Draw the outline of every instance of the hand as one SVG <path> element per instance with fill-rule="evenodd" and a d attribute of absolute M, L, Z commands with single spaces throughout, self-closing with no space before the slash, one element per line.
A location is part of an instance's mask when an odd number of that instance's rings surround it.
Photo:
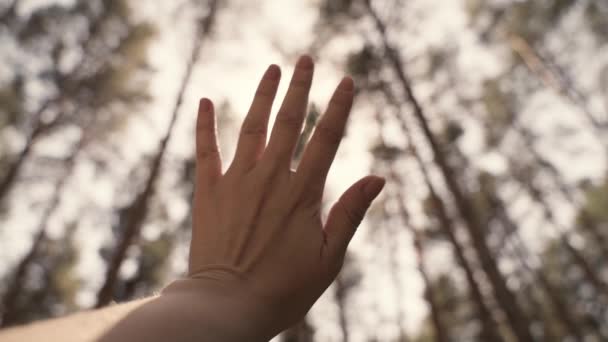
<path fill-rule="evenodd" d="M 287 93 L 279 111 L 267 147 L 266 142 L 268 121 L 280 78 L 280 69 L 272 64 L 263 76 L 241 129 L 235 157 L 227 172 L 222 175 L 221 160 L 216 138 L 216 128 L 213 104 L 207 99 L 200 100 L 196 133 L 196 183 L 193 211 L 193 229 L 189 265 L 189 277 L 201 282 L 203 287 L 213 284 L 229 296 L 240 296 L 235 305 L 241 305 L 254 314 L 267 316 L 266 334 L 274 335 L 301 319 L 335 278 L 341 268 L 347 246 L 370 204 L 383 188 L 384 179 L 373 176 L 365 177 L 351 186 L 332 208 L 324 225 L 321 218 L 321 201 L 327 175 L 341 140 L 353 100 L 354 81 L 349 77 L 343 77 L 305 150 L 297 171 L 290 170 L 293 153 L 305 116 L 314 67 L 311 57 L 303 56 L 298 61 Z M 254 322 L 259 317 L 248 317 Z"/>

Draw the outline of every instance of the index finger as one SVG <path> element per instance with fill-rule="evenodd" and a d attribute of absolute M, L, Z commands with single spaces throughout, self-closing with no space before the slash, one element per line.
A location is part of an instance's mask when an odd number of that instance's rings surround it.
<path fill-rule="evenodd" d="M 322 190 L 325 184 L 325 180 L 343 136 L 349 114 L 353 103 L 354 83 L 351 77 L 344 77 L 336 89 L 328 105 L 328 108 L 316 127 L 310 142 L 306 148 L 300 163 L 296 172 L 296 178 L 303 182 L 303 184 L 315 184 L 314 188 Z"/>

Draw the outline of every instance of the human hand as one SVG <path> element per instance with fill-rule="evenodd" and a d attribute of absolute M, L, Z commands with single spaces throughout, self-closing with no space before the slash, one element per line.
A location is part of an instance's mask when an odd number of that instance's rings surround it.
<path fill-rule="evenodd" d="M 311 57 L 303 56 L 298 61 L 287 93 L 279 111 L 267 147 L 266 142 L 268 121 L 280 77 L 280 69 L 272 64 L 263 76 L 241 129 L 234 161 L 222 176 L 221 160 L 216 139 L 216 128 L 213 104 L 207 99 L 201 100 L 198 114 L 196 134 L 196 182 L 193 211 L 193 228 L 189 264 L 189 278 L 204 288 L 213 287 L 225 295 L 238 297 L 235 310 L 250 312 L 253 317 L 242 317 L 256 323 L 263 314 L 266 320 L 263 324 L 266 336 L 272 336 L 301 319 L 335 278 L 341 268 L 348 244 L 371 202 L 379 194 L 385 182 L 381 177 L 368 176 L 358 181 L 349 188 L 332 208 L 324 225 L 321 218 L 321 203 L 326 177 L 340 143 L 353 101 L 353 80 L 349 77 L 343 78 L 333 95 L 325 113 L 319 122 L 296 171 L 290 169 L 293 154 L 305 116 L 314 67 Z"/>

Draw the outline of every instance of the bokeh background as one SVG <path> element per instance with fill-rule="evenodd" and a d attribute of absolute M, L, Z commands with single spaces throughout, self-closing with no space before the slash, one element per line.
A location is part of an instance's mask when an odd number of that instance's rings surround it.
<path fill-rule="evenodd" d="M 337 82 L 345 74 L 353 75 L 358 90 L 347 133 L 328 179 L 326 210 L 351 183 L 369 172 L 387 177 L 388 186 L 369 212 L 350 249 L 342 273 L 301 323 L 277 337 L 276 341 L 606 341 L 608 337 L 608 183 L 606 168 L 608 141 L 608 4 L 605 0 L 337 0 L 282 1 L 212 0 L 145 1 L 125 0 L 1 0 L 0 5 L 0 323 L 2 328 L 149 295 L 185 273 L 190 230 L 195 116 L 198 98 L 209 97 L 216 103 L 225 168 L 231 160 L 240 123 L 250 103 L 259 78 L 269 63 L 280 64 L 284 75 L 278 98 L 282 98 L 297 56 L 305 52 L 315 57 L 316 69 L 307 121 L 300 140 L 303 147 Z"/>

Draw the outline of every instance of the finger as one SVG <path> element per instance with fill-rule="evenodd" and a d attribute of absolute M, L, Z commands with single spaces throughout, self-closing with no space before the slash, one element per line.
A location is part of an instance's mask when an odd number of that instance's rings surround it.
<path fill-rule="evenodd" d="M 313 75 L 314 65 L 311 57 L 306 55 L 299 58 L 297 63 L 285 98 L 278 113 L 264 157 L 277 162 L 281 165 L 289 165 L 302 125 L 305 114 L 308 101 L 308 97 Z"/>
<path fill-rule="evenodd" d="M 198 170 L 197 181 L 207 184 L 211 183 L 221 175 L 221 160 L 216 135 L 216 123 L 213 103 L 208 99 L 204 98 L 200 100 L 196 128 L 196 165 Z"/>
<path fill-rule="evenodd" d="M 242 125 L 236 151 L 234 160 L 231 166 L 237 168 L 244 170 L 248 170 L 252 168 L 258 160 L 265 148 L 268 122 L 273 103 L 279 83 L 281 73 L 279 66 L 272 64 L 266 71 L 260 82 L 248 113 Z"/>
<path fill-rule="evenodd" d="M 367 176 L 358 181 L 346 190 L 330 211 L 325 227 L 325 231 L 330 249 L 336 253 L 335 255 L 341 257 L 343 256 L 349 243 L 357 228 L 363 219 L 366 212 L 372 202 L 378 195 L 386 183 L 383 178 L 375 176 Z"/>
<path fill-rule="evenodd" d="M 328 105 L 328 108 L 318 124 L 308 145 L 305 150 L 297 171 L 297 176 L 302 184 L 316 184 L 317 195 L 321 195 L 327 174 L 331 166 L 344 133 L 347 120 L 352 106 L 354 85 L 351 77 L 344 77 L 335 91 Z"/>

